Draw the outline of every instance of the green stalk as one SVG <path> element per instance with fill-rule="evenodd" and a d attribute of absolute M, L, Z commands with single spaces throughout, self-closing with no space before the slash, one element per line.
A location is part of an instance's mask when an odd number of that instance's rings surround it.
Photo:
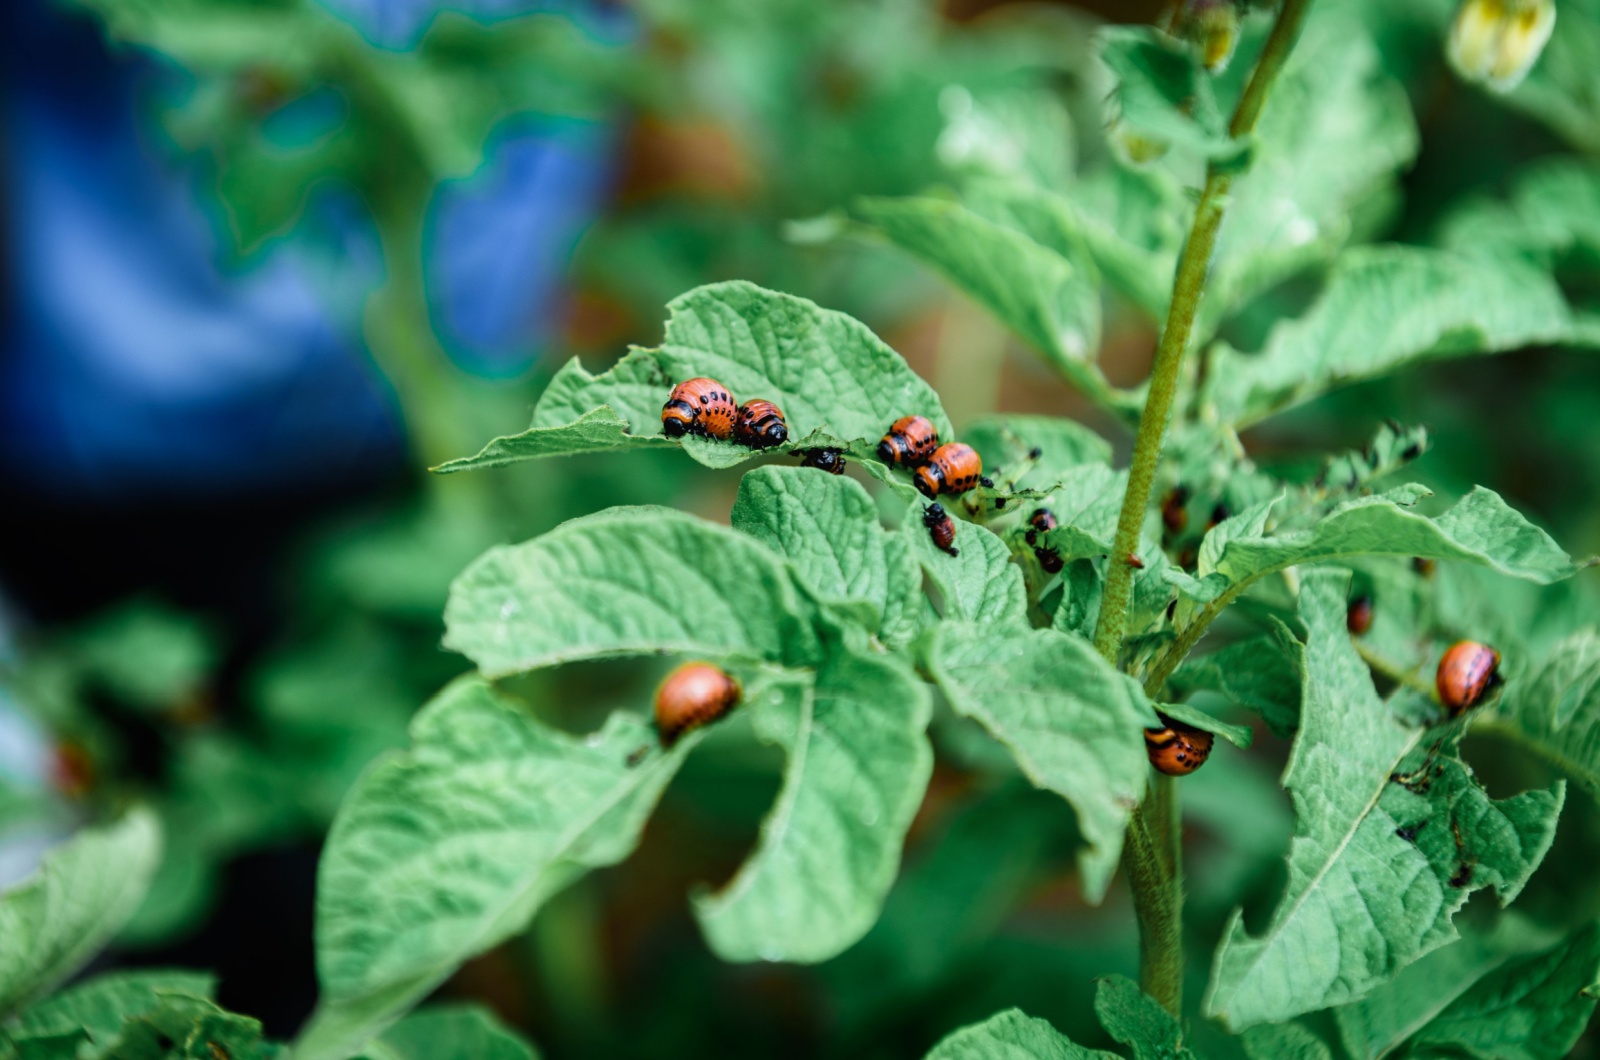
<path fill-rule="evenodd" d="M 1158 346 L 1110 561 L 1095 638 L 1095 648 L 1114 665 L 1119 664 L 1126 635 L 1134 569 L 1125 559 L 1136 552 L 1186 351 L 1204 292 L 1208 271 L 1234 175 L 1233 167 L 1211 163 L 1177 269 L 1169 312 Z M 1142 987 L 1175 1016 L 1181 1013 L 1183 963 L 1181 930 L 1182 896 L 1180 801 L 1172 778 L 1158 777 L 1147 800 L 1132 813 L 1124 859 L 1140 927 Z M 1311 0 L 1283 0 L 1273 29 L 1230 122 L 1229 133 L 1235 139 L 1247 138 L 1254 130 L 1271 85 L 1282 68 L 1297 37 Z"/>
<path fill-rule="evenodd" d="M 1095 637 L 1096 650 L 1115 665 L 1126 631 L 1134 568 L 1124 558 L 1136 552 L 1140 530 L 1149 502 L 1185 354 L 1201 302 L 1210 262 L 1234 175 L 1234 166 L 1212 163 L 1176 270 L 1173 295 L 1152 370 L 1146 404 L 1140 419 L 1126 492 L 1120 514 Z M 1284 0 L 1276 23 L 1230 123 L 1229 135 L 1238 140 L 1252 134 L 1269 89 L 1290 53 L 1310 0 Z"/>

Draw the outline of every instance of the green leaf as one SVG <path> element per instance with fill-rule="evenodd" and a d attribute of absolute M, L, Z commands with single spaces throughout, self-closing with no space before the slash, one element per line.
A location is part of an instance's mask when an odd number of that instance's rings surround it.
<path fill-rule="evenodd" d="M 702 286 L 671 301 L 663 345 L 654 349 L 635 348 L 611 369 L 593 376 L 574 358 L 556 374 L 536 407 L 529 432 L 491 442 L 468 466 L 483 466 L 484 453 L 501 463 L 528 455 L 556 455 L 564 444 L 594 448 L 594 439 L 616 440 L 618 419 L 630 426 L 625 438 L 660 438 L 660 411 L 674 384 L 698 376 L 716 377 L 740 401 L 761 397 L 776 403 L 784 412 L 792 441 L 785 448 L 816 446 L 823 437 L 859 453 L 870 452 L 894 420 L 913 413 L 928 417 L 945 438 L 953 437 L 950 424 L 935 392 L 906 365 L 903 359 L 859 321 L 800 298 L 737 281 Z M 751 458 L 753 452 L 732 443 L 689 438 L 682 444 L 691 457 L 710 467 L 727 467 Z M 599 415 L 601 405 L 613 410 L 610 418 Z M 591 416 L 585 429 L 573 430 Z"/>
<path fill-rule="evenodd" d="M 641 436 L 628 433 L 629 422 L 620 418 L 609 406 L 602 406 L 581 416 L 572 423 L 548 427 L 532 427 L 518 434 L 493 439 L 476 455 L 449 461 L 433 469 L 437 473 L 445 473 L 499 467 L 525 460 L 615 449 L 627 446 L 658 447 L 672 444 L 662 436 Z"/>
<path fill-rule="evenodd" d="M 1106 280 L 1153 320 L 1164 320 L 1170 300 L 1177 255 L 1187 234 L 1192 207 L 1184 187 L 1172 175 L 1154 167 L 1135 168 L 1112 161 L 1083 175 L 1073 186 L 1071 199 L 1062 198 L 1078 221 L 1090 253 Z"/>
<path fill-rule="evenodd" d="M 869 612 L 863 624 L 876 631 L 884 644 L 903 648 L 927 622 L 930 609 L 922 590 L 920 570 L 903 536 L 885 531 L 878 522 L 876 504 L 861 485 L 849 478 L 794 467 L 766 466 L 744 475 L 730 518 L 735 529 L 752 536 L 793 564 L 802 582 L 821 599 L 836 604 L 865 604 Z"/>
<path fill-rule="evenodd" d="M 365 1060 L 535 1060 L 537 1055 L 533 1048 L 489 1011 L 477 1005 L 449 1005 L 431 1007 L 410 1013 L 367 1047 Z"/>
<path fill-rule="evenodd" d="M 1493 710 L 1520 740 L 1531 743 L 1544 755 L 1560 765 L 1564 772 L 1593 793 L 1600 793 L 1600 632 L 1592 628 L 1577 632 L 1554 646 L 1530 676 L 1513 681 Z"/>
<path fill-rule="evenodd" d="M 1135 1060 L 1195 1060 L 1195 1054 L 1184 1043 L 1182 1031 L 1176 1019 L 1130 980 L 1121 976 L 1109 976 L 1099 980 L 1095 1001 L 1095 1011 L 1102 1024 L 1113 1039 L 1131 1048 Z"/>
<path fill-rule="evenodd" d="M 1256 525 L 1229 525 L 1245 518 L 1243 512 L 1211 531 L 1227 541 L 1221 546 L 1202 544 L 1202 552 L 1215 563 L 1214 572 L 1201 582 L 1172 577 L 1182 591 L 1206 601 L 1285 567 L 1369 555 L 1413 556 L 1446 559 L 1484 566 L 1503 574 L 1545 584 L 1568 577 L 1580 568 L 1545 532 L 1532 524 L 1491 491 L 1479 486 L 1450 509 L 1433 519 L 1412 512 L 1394 499 L 1411 502 L 1421 487 L 1409 487 L 1389 495 L 1365 496 L 1341 504 L 1309 528 L 1282 533 L 1251 534 Z"/>
<path fill-rule="evenodd" d="M 1302 683 L 1301 668 L 1302 646 L 1279 622 L 1272 633 L 1243 640 L 1218 650 L 1186 659 L 1171 678 L 1171 686 L 1182 695 L 1204 690 L 1218 693 L 1237 705 L 1258 712 L 1274 734 L 1283 737 L 1290 735 L 1298 725 Z"/>
<path fill-rule="evenodd" d="M 109 1045 L 105 1055 L 116 1060 L 216 1060 L 219 1056 L 232 1060 L 272 1060 L 277 1050 L 262 1040 L 262 1027 L 256 1020 L 224 1011 L 207 999 L 167 993 L 153 1010 L 127 1020 L 117 1039 Z"/>
<path fill-rule="evenodd" d="M 977 621 L 1003 621 L 1023 618 L 1026 614 L 1027 598 L 1021 570 L 1013 563 L 1010 549 L 992 532 L 978 524 L 955 519 L 957 531 L 954 545 L 959 555 L 952 556 L 936 547 L 922 521 L 926 502 L 919 498 L 912 503 L 899 530 L 912 556 L 921 566 L 941 594 L 944 618 Z"/>
<path fill-rule="evenodd" d="M 1085 844 L 1078 856 L 1085 897 L 1098 903 L 1115 869 L 1129 815 L 1143 794 L 1149 768 L 1142 730 L 1158 722 L 1137 683 L 1112 668 L 1083 640 L 1054 630 L 948 621 L 936 626 L 927 653 L 927 667 L 957 712 L 976 719 L 1010 750 L 1024 773 L 1035 785 L 1059 793 L 1073 805 Z"/>
<path fill-rule="evenodd" d="M 1333 1053 L 1327 1044 L 1302 1025 L 1294 1023 L 1260 1025 L 1249 1029 L 1241 1036 L 1249 1060 L 1333 1060 Z"/>
<path fill-rule="evenodd" d="M 80 1060 L 80 1051 L 87 1039 L 83 1031 L 74 1031 L 63 1034 L 35 1037 L 20 1037 L 13 1039 L 0 1030 L 0 1060 Z"/>
<path fill-rule="evenodd" d="M 1086 250 L 1071 259 L 1016 229 L 979 215 L 959 203 L 933 198 L 867 199 L 858 202 L 856 210 L 890 241 L 936 270 L 997 316 L 1008 327 L 1047 358 L 1080 390 L 1104 404 L 1111 401 L 1111 389 L 1093 361 L 1100 345 L 1100 309 L 1097 279 Z"/>
<path fill-rule="evenodd" d="M 1029 1017 L 1017 1009 L 1009 1009 L 982 1022 L 960 1029 L 943 1038 L 926 1056 L 926 1060 L 1116 1060 L 1115 1054 L 1084 1048 L 1073 1043 L 1044 1020 Z"/>
<path fill-rule="evenodd" d="M 1467 932 L 1463 937 L 1424 956 L 1362 1000 L 1333 1010 L 1342 1043 L 1355 1060 L 1377 1060 L 1394 1052 L 1483 977 L 1506 963 L 1517 954 L 1539 949 L 1538 933 L 1531 924 L 1508 917 L 1495 933 Z"/>
<path fill-rule="evenodd" d="M 1076 421 L 1060 417 L 1007 414 L 985 417 L 968 424 L 962 438 L 978 452 L 991 476 L 1010 473 L 1014 467 L 1028 469 L 1013 481 L 1015 488 L 1053 489 L 1070 470 L 1085 464 L 1109 464 L 1112 454 L 1111 444 L 1093 431 Z M 1027 455 L 1035 448 L 1040 454 L 1036 461 Z"/>
<path fill-rule="evenodd" d="M 1488 798 L 1440 735 L 1403 725 L 1377 694 L 1344 626 L 1349 577 L 1341 571 L 1307 572 L 1300 591 L 1300 616 L 1307 629 L 1301 723 L 1284 779 L 1296 809 L 1297 825 L 1288 860 L 1288 890 L 1262 936 L 1250 938 L 1236 912 L 1217 951 L 1205 1011 L 1236 1030 L 1359 999 L 1392 978 L 1414 960 L 1457 937 L 1450 919 L 1472 890 L 1493 884 L 1504 904 L 1516 895 L 1547 852 L 1564 795 L 1564 785 L 1494 801 Z"/>
<path fill-rule="evenodd" d="M 1223 421 L 1241 427 L 1341 386 L 1429 360 L 1505 351 L 1565 340 L 1570 330 L 1569 314 L 1562 295 L 1548 275 L 1509 256 L 1488 260 L 1425 248 L 1394 245 L 1351 249 L 1340 257 L 1321 295 L 1304 316 L 1275 325 L 1260 352 L 1246 353 L 1219 342 L 1213 349 L 1204 395 Z"/>
<path fill-rule="evenodd" d="M 1554 156 L 1536 161 L 1518 171 L 1506 201 L 1472 200 L 1445 218 L 1440 241 L 1450 249 L 1463 254 L 1491 256 L 1512 250 L 1548 266 L 1556 266 L 1564 257 L 1578 253 L 1592 256 L 1600 253 L 1600 170 L 1571 156 Z"/>
<path fill-rule="evenodd" d="M 695 898 L 695 911 L 712 949 L 723 959 L 816 962 L 830 959 L 857 941 L 873 925 L 897 871 L 905 833 L 923 797 L 931 771 L 933 755 L 924 734 L 931 709 L 927 688 L 898 659 L 843 650 L 830 654 L 817 673 L 814 684 L 774 683 L 775 693 L 750 703 L 749 710 L 758 737 L 785 748 L 788 758 L 783 787 L 763 826 L 756 851 L 723 890 Z"/>
<path fill-rule="evenodd" d="M 785 562 L 751 537 L 666 508 L 617 508 L 566 523 L 532 541 L 490 550 L 455 579 L 445 613 L 445 646 L 469 656 L 486 676 L 493 677 L 579 659 L 659 652 L 670 652 L 784 662 L 814 660 L 819 649 L 811 623 L 814 610 Z"/>
<path fill-rule="evenodd" d="M 1515 958 L 1490 972 L 1449 1004 L 1409 1040 L 1412 1049 L 1456 1052 L 1483 1060 L 1557 1060 L 1570 1054 L 1594 1013 L 1600 981 L 1600 927 L 1591 923 L 1546 953 Z"/>
<path fill-rule="evenodd" d="M 217 978 L 211 974 L 174 970 L 141 970 L 104 974 L 65 990 L 29 1008 L 9 1030 L 17 1038 L 59 1036 L 82 1030 L 92 1042 L 104 1047 L 116 1039 L 126 1020 L 147 1014 L 160 1005 L 164 994 L 181 994 L 192 998 L 211 999 L 214 993 Z"/>
<path fill-rule="evenodd" d="M 581 739 L 548 729 L 522 709 L 501 700 L 477 677 L 459 679 L 438 695 L 412 722 L 412 751 L 380 760 L 351 792 L 331 830 L 319 867 L 317 922 L 318 970 L 323 993 L 319 1008 L 296 1046 L 296 1060 L 343 1060 L 451 974 L 460 963 L 520 931 L 544 900 L 590 868 L 617 863 L 629 854 L 653 805 L 699 734 L 630 768 L 633 753 L 658 744 L 652 726 L 640 716 L 619 712 L 597 733 Z"/>
<path fill-rule="evenodd" d="M 36 873 L 0 897 L 0 1015 L 14 1010 L 31 997 L 42 994 L 80 968 L 110 940 L 137 909 L 161 856 L 159 823 L 149 810 L 137 807 L 115 824 L 84 830 L 47 855 Z"/>
<path fill-rule="evenodd" d="M 1184 703 L 1156 704 L 1156 709 L 1163 715 L 1181 724 L 1213 734 L 1242 749 L 1249 748 L 1253 740 L 1253 730 L 1248 726 L 1228 724 L 1217 719 L 1205 711 Z"/>
<path fill-rule="evenodd" d="M 1117 123 L 1153 141 L 1197 153 L 1208 158 L 1236 157 L 1242 148 L 1230 139 L 1207 78 L 1192 50 L 1156 28 L 1144 26 L 1105 27 L 1097 32 L 1101 58 L 1118 80 L 1112 95 Z"/>

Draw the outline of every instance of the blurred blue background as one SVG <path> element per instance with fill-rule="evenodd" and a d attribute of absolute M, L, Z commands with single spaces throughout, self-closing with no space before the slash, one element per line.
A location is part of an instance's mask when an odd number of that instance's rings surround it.
<path fill-rule="evenodd" d="M 161 143 L 147 116 L 149 96 L 180 77 L 150 57 L 124 49 L 112 54 L 92 19 L 39 0 L 17 0 L 0 9 L 7 191 L 5 241 L 9 296 L 0 366 L 0 457 L 8 474 L 40 491 L 81 500 L 239 493 L 310 480 L 349 481 L 395 465 L 403 452 L 393 398 L 362 347 L 359 313 L 383 270 L 369 219 L 349 195 L 330 189 L 313 198 L 307 220 L 241 265 L 232 265 L 205 202 L 201 168 Z M 563 276 L 572 247 L 603 201 L 613 172 L 614 130 L 604 121 L 524 121 L 496 132 L 479 173 L 441 186 L 429 206 L 426 266 L 431 314 L 440 337 L 463 370 L 496 378 L 524 373 L 551 335 L 563 295 Z M 383 48 L 412 46 L 442 5 L 430 2 L 328 0 L 328 8 Z M 630 31 L 620 12 L 582 11 L 585 24 L 616 39 Z M 490 18 L 552 5 L 485 0 L 471 9 Z"/>

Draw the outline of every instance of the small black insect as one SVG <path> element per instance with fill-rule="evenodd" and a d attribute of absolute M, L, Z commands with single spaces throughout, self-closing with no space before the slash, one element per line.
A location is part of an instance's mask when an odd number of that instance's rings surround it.
<path fill-rule="evenodd" d="M 835 448 L 815 448 L 800 451 L 802 467 L 820 469 L 836 475 L 843 474 L 846 464 L 843 451 Z"/>
<path fill-rule="evenodd" d="M 986 488 L 993 488 L 994 484 L 991 478 L 987 476 L 980 476 L 979 483 Z"/>
<path fill-rule="evenodd" d="M 923 519 L 925 527 L 929 530 L 931 538 L 935 546 L 953 556 L 958 556 L 959 550 L 952 545 L 956 534 L 956 527 L 954 521 L 941 504 L 935 503 L 925 507 Z"/>
<path fill-rule="evenodd" d="M 1459 864 L 1457 869 L 1448 882 L 1452 888 L 1465 888 L 1471 883 L 1473 875 L 1473 864 L 1464 861 Z"/>
<path fill-rule="evenodd" d="M 996 510 L 1003 510 L 1006 506 L 1008 502 L 1008 498 L 1002 497 L 996 497 L 994 503 Z"/>
<path fill-rule="evenodd" d="M 1421 448 L 1420 444 L 1413 442 L 1404 449 L 1401 454 L 1402 459 L 1406 461 L 1411 461 L 1417 459 L 1421 454 Z"/>
<path fill-rule="evenodd" d="M 1029 450 L 1028 459 L 1036 461 L 1042 458 L 1042 448 L 1036 446 Z"/>

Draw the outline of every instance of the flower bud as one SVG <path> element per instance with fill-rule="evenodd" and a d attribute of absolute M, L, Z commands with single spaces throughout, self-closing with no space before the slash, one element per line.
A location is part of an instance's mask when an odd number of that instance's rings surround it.
<path fill-rule="evenodd" d="M 1466 0 L 1459 9 L 1448 39 L 1448 57 L 1462 78 L 1482 83 L 1496 92 L 1509 92 L 1521 82 L 1536 62 L 1552 33 L 1556 16 L 1554 0 Z"/>
<path fill-rule="evenodd" d="M 1224 70 L 1233 55 L 1239 36 L 1239 16 L 1233 0 L 1183 0 L 1173 15 L 1173 34 L 1194 44 L 1199 48 L 1202 63 L 1207 71 L 1214 74 Z"/>

